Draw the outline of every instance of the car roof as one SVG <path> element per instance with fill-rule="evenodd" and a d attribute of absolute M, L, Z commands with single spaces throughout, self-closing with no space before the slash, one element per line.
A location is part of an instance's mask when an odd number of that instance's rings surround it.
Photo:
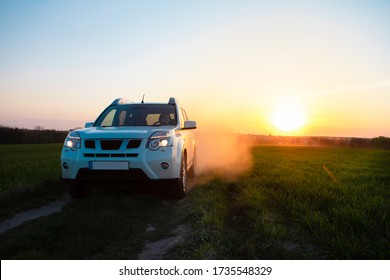
<path fill-rule="evenodd" d="M 133 104 L 165 104 L 174 105 L 178 104 L 178 103 L 174 97 L 170 97 L 168 103 L 144 103 L 143 101 L 140 103 L 136 103 L 130 100 L 123 98 L 118 98 L 113 101 L 110 105 L 116 105 Z"/>

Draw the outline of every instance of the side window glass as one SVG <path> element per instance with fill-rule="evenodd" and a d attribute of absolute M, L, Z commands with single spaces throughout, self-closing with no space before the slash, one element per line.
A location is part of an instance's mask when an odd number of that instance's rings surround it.
<path fill-rule="evenodd" d="M 119 126 L 123 126 L 125 123 L 126 114 L 127 112 L 125 111 L 121 111 L 118 115 L 118 124 Z"/>
<path fill-rule="evenodd" d="M 111 110 L 105 117 L 102 122 L 101 125 L 102 126 L 112 126 L 115 114 L 116 114 L 116 110 Z"/>

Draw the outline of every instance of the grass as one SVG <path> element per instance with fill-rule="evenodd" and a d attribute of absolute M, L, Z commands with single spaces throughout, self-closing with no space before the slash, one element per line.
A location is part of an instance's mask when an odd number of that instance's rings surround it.
<path fill-rule="evenodd" d="M 145 238 L 152 241 L 161 239 L 172 231 L 172 224 L 181 222 L 179 214 L 175 212 L 175 207 L 181 201 L 172 201 L 168 203 L 159 196 L 147 196 L 130 192 L 97 192 L 85 199 L 74 201 L 66 207 L 65 211 L 27 223 L 16 229 L 11 230 L 0 237 L 1 242 L 0 249 L 1 259 L 135 259 L 144 246 Z M 159 229 L 154 232 L 148 233 L 144 231 L 150 224 Z"/>
<path fill-rule="evenodd" d="M 60 180 L 61 175 L 60 162 L 60 156 L 62 144 L 18 144 L 16 145 L 0 145 L 0 207 L 0 220 L 6 218 L 15 212 L 31 208 L 59 197 L 63 194 L 64 190 Z"/>
<path fill-rule="evenodd" d="M 184 224 L 191 230 L 182 242 L 173 248 L 167 258 L 180 259 L 389 259 L 389 223 L 390 151 L 357 149 L 331 148 L 258 146 L 252 149 L 253 167 L 232 180 L 221 174 L 217 175 L 207 174 L 200 178 L 185 200 L 177 201 L 167 200 L 161 195 L 132 192 L 95 192 L 88 198 L 72 202 L 61 212 L 29 222 L 0 235 L 0 259 L 135 259 L 146 242 L 171 236 L 174 229 Z M 56 167 L 49 173 L 54 183 L 59 166 L 57 157 Z M 158 229 L 154 232 L 144 232 L 149 224 Z M 43 186 L 46 175 L 37 180 L 36 186 Z M 20 191 L 13 201 L 24 199 L 25 195 Z M 52 154 L 57 154 L 58 147 L 53 146 Z M 11 192 L 7 186 L 4 192 Z"/>
<path fill-rule="evenodd" d="M 332 148 L 282 147 L 255 147 L 253 151 L 254 165 L 252 169 L 235 180 L 228 182 L 221 177 L 201 185 L 191 195 L 192 205 L 196 210 L 198 231 L 194 233 L 192 244 L 187 244 L 178 249 L 180 255 L 188 258 L 251 259 L 389 259 L 389 221 L 390 153 L 386 151 Z"/>

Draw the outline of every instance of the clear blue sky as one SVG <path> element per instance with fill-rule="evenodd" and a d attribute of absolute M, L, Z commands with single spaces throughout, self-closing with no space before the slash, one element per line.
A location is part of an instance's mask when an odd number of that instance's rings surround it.
<path fill-rule="evenodd" d="M 117 96 L 140 101 L 144 93 L 147 101 L 167 101 L 170 96 L 176 96 L 185 106 L 190 115 L 202 127 L 224 127 L 230 131 L 264 134 L 286 134 L 272 124 L 271 118 L 282 104 L 298 103 L 306 119 L 304 128 L 288 134 L 373 137 L 379 135 L 390 136 L 390 1 L 194 1 L 37 1 L 0 0 L 0 125 L 32 128 L 40 124 L 47 128 L 68 129 L 92 120 Z"/>

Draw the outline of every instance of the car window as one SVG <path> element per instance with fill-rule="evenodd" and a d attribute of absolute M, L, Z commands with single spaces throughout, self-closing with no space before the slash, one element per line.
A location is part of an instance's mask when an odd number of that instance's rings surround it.
<path fill-rule="evenodd" d="M 101 122 L 101 126 L 112 126 L 114 117 L 116 112 L 116 110 L 111 110 L 111 112 L 110 110 L 102 120 Z"/>
<path fill-rule="evenodd" d="M 162 126 L 166 125 L 173 126 L 177 124 L 177 120 L 176 113 L 174 105 L 156 104 L 132 104 L 128 105 L 121 105 L 111 106 L 106 109 L 97 120 L 95 123 L 95 126 L 102 126 L 106 127 L 111 126 Z"/>

